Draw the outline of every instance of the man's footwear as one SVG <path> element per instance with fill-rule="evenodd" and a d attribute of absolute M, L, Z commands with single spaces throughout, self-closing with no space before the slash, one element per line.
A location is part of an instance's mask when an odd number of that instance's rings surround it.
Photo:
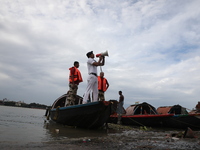
<path fill-rule="evenodd" d="M 83 100 L 82 104 L 86 104 L 88 102 L 84 101 Z"/>

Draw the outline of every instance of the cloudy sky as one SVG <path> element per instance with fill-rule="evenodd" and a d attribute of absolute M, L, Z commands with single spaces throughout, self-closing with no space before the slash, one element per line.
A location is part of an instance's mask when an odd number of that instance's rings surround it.
<path fill-rule="evenodd" d="M 0 0 L 0 99 L 6 98 L 10 100 L 19 101 L 23 101 L 28 104 L 33 102 L 47 105 L 51 105 L 55 99 L 68 91 L 68 80 L 69 70 L 75 60 L 79 61 L 80 65 L 79 69 L 82 74 L 84 82 L 79 85 L 78 95 L 82 96 L 86 88 L 87 78 L 86 53 L 93 50 L 95 54 L 108 50 L 109 55 L 106 59 L 106 64 L 102 68 L 110 84 L 110 88 L 106 91 L 106 100 L 119 98 L 118 91 L 122 89 L 125 99 L 125 108 L 136 102 L 147 102 L 155 107 L 164 106 L 170 106 L 178 104 L 190 109 L 194 108 L 198 101 L 200 101 L 200 16 L 200 0 L 91 0 L 20 0 L 16 1 L 10 0 Z"/>

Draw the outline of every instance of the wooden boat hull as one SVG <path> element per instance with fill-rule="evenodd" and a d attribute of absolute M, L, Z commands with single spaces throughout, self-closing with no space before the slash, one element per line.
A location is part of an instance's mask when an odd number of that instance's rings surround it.
<path fill-rule="evenodd" d="M 121 119 L 121 123 L 124 125 L 142 126 L 155 127 L 159 127 L 163 126 L 163 122 L 165 122 L 165 120 L 173 116 L 173 114 L 163 114 L 165 115 L 159 114 L 150 114 L 148 115 L 122 115 Z M 118 116 L 116 115 L 111 115 L 109 121 L 111 123 L 117 123 L 118 119 Z"/>
<path fill-rule="evenodd" d="M 186 129 L 188 127 L 190 127 L 192 129 L 200 129 L 200 113 L 196 114 L 184 114 L 172 115 L 174 116 L 166 119 L 166 121 L 165 119 L 163 123 L 165 127 L 175 128 Z"/>
<path fill-rule="evenodd" d="M 103 102 L 99 101 L 97 102 L 93 102 L 85 104 L 76 105 L 64 107 L 58 107 L 50 109 L 50 118 L 57 123 L 64 124 L 64 125 L 81 127 L 86 128 L 98 128 L 104 125 L 108 120 L 111 113 L 111 102 L 107 101 Z"/>

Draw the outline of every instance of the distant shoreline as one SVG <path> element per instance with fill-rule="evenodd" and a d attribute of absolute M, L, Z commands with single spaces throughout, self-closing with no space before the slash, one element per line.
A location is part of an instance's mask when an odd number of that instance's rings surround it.
<path fill-rule="evenodd" d="M 31 107 L 27 107 L 15 106 L 4 105 L 0 104 L 0 106 L 12 107 L 23 108 L 35 109 L 39 109 L 46 110 L 46 108 L 41 108 Z"/>

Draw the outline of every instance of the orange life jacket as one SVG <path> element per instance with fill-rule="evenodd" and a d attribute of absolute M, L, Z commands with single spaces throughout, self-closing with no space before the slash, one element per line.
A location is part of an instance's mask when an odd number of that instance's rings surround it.
<path fill-rule="evenodd" d="M 102 79 L 99 75 L 98 78 L 98 90 L 102 90 L 105 92 L 107 90 L 106 87 L 107 82 L 106 78 L 103 78 L 103 82 L 102 81 Z M 103 83 L 103 85 L 101 84 Z M 103 86 L 103 89 L 102 88 Z"/>
<path fill-rule="evenodd" d="M 75 67 L 71 67 L 70 69 L 69 67 L 70 73 L 69 78 L 69 82 L 74 82 L 72 81 L 72 77 L 71 70 L 74 68 L 75 69 L 74 76 L 74 81 L 83 82 L 83 81 L 80 71 Z"/>

